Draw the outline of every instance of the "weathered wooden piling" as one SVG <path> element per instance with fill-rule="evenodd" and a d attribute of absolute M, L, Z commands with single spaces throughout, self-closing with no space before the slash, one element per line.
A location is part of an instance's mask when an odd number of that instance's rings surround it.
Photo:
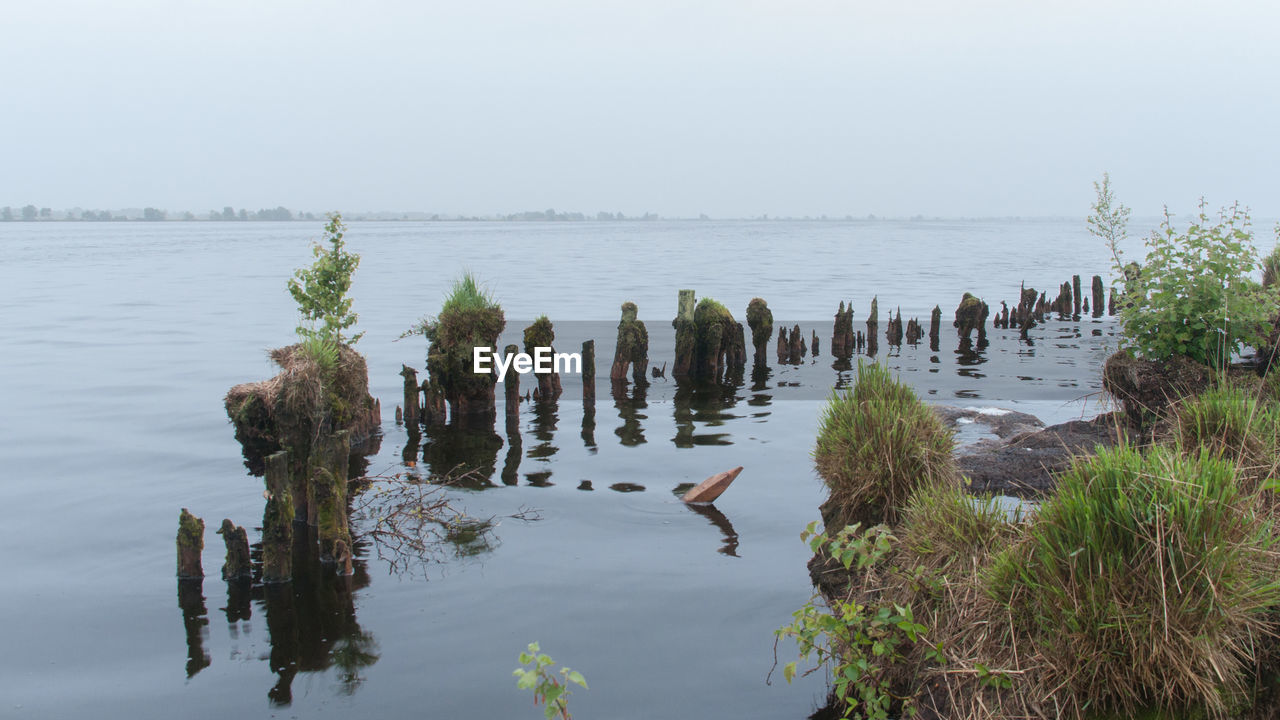
<path fill-rule="evenodd" d="M 596 398 L 595 381 L 595 347 L 594 340 L 587 340 L 582 343 L 581 355 L 582 363 L 581 372 L 583 384 L 583 399 L 584 407 L 593 406 Z"/>
<path fill-rule="evenodd" d="M 878 296 L 873 296 L 869 314 L 866 323 L 866 333 L 865 338 L 867 355 L 872 356 L 876 354 L 878 342 Z"/>
<path fill-rule="evenodd" d="M 226 553 L 226 557 L 222 570 L 222 576 L 225 581 L 237 582 L 250 580 L 252 576 L 247 533 L 243 527 L 236 526 L 230 519 L 224 519 L 216 533 L 223 536 Z"/>
<path fill-rule="evenodd" d="M 747 322 L 751 332 L 754 353 L 753 360 L 754 365 L 767 365 L 766 351 L 768 342 L 772 335 L 773 329 L 773 316 L 764 299 L 756 297 L 752 299 L 747 306 L 746 313 Z"/>
<path fill-rule="evenodd" d="M 996 326 L 1005 329 L 1009 329 L 1010 325 L 1010 315 L 1009 308 L 1006 301 L 1001 300 L 1001 311 L 996 316 Z"/>
<path fill-rule="evenodd" d="M 798 323 L 790 329 L 788 348 L 788 361 L 793 364 L 797 364 L 801 362 L 805 354 L 806 347 Z"/>
<path fill-rule="evenodd" d="M 677 314 L 671 323 L 675 329 L 675 356 L 672 372 L 673 378 L 682 379 L 692 375 L 697 341 L 697 329 L 695 320 L 696 302 L 695 290 L 682 288 L 678 293 L 678 303 Z"/>
<path fill-rule="evenodd" d="M 905 333 L 905 338 L 907 343 L 914 346 L 918 343 L 923 333 L 918 319 L 913 317 L 907 323 Z"/>
<path fill-rule="evenodd" d="M 903 330 L 901 322 L 901 314 L 899 308 L 896 318 L 891 312 L 887 323 L 886 338 L 890 346 L 900 346 L 903 338 Z"/>
<path fill-rule="evenodd" d="M 1025 283 L 1020 291 L 1020 300 L 1017 314 L 1021 321 L 1019 324 L 1021 338 L 1027 339 L 1029 330 L 1033 328 L 1036 324 L 1034 308 L 1037 302 L 1038 294 L 1034 288 L 1026 288 Z"/>
<path fill-rule="evenodd" d="M 984 340 L 986 335 L 985 323 L 989 313 L 989 307 L 978 298 L 969 293 L 965 293 L 956 311 L 953 324 L 957 329 L 960 339 L 970 339 L 973 331 L 977 329 L 979 341 Z"/>
<path fill-rule="evenodd" d="M 811 339 L 810 352 L 811 356 L 815 358 L 819 356 L 819 339 L 815 329 L 813 330 Z"/>
<path fill-rule="evenodd" d="M 520 398 L 520 373 L 509 370 L 503 378 L 505 406 L 505 414 L 509 426 L 514 418 L 518 422 Z M 507 357 L 512 357 L 520 352 L 519 346 L 515 344 L 509 344 L 504 347 L 504 352 Z"/>
<path fill-rule="evenodd" d="M 495 394 L 497 372 L 476 372 L 474 368 L 474 349 L 482 347 L 496 354 L 498 340 L 506 326 L 505 315 L 499 303 L 481 294 L 466 302 L 451 299 L 444 304 L 436 320 L 425 325 L 425 335 L 430 343 L 427 358 L 427 372 L 433 382 L 437 384 L 448 406 L 450 421 L 472 423 L 492 418 L 496 415 Z"/>
<path fill-rule="evenodd" d="M 553 344 L 555 335 L 553 323 L 544 315 L 537 318 L 523 333 L 525 353 L 534 358 L 538 348 L 548 348 L 553 358 L 555 353 Z M 559 374 L 556 370 L 553 363 L 551 370 L 547 372 L 538 372 L 535 366 L 534 374 L 537 381 L 537 386 L 534 391 L 534 400 L 551 401 L 558 399 L 562 392 L 562 386 Z"/>
<path fill-rule="evenodd" d="M 940 336 L 941 313 L 940 306 L 935 305 L 935 308 L 931 311 L 929 336 L 931 340 L 937 340 Z"/>
<path fill-rule="evenodd" d="M 418 432 L 422 414 L 421 408 L 419 404 L 420 391 L 416 369 L 402 364 L 402 369 L 400 373 L 404 379 L 403 386 L 403 422 L 410 433 Z"/>
<path fill-rule="evenodd" d="M 317 509 L 317 525 L 321 562 L 338 564 L 345 574 L 350 574 L 352 561 L 347 506 L 347 489 L 350 451 L 349 432 L 339 431 L 321 439 L 319 443 L 321 450 L 321 461 L 313 478 L 315 502 Z"/>
<path fill-rule="evenodd" d="M 1092 276 L 1092 317 L 1097 318 L 1101 317 L 1104 312 L 1104 286 L 1102 278 L 1098 275 Z"/>
<path fill-rule="evenodd" d="M 852 301 L 847 306 L 841 300 L 834 321 L 831 350 L 833 356 L 840 360 L 847 360 L 851 358 L 856 348 L 857 344 L 852 322 L 853 314 Z"/>
<path fill-rule="evenodd" d="M 1112 316 L 1116 315 L 1117 292 L 1115 287 L 1111 287 L 1109 293 L 1107 311 L 1108 315 Z"/>
<path fill-rule="evenodd" d="M 447 405 L 443 390 L 435 380 L 429 377 L 422 381 L 421 387 L 423 400 L 422 415 L 422 423 L 431 426 L 443 425 L 447 419 Z"/>
<path fill-rule="evenodd" d="M 1081 276 L 1077 274 L 1072 277 L 1073 305 L 1073 318 L 1077 320 L 1081 318 L 1082 307 Z"/>
<path fill-rule="evenodd" d="M 292 556 L 294 509 L 289 488 L 289 463 L 286 451 L 279 451 L 267 457 L 265 463 L 266 505 L 264 512 L 262 535 L 262 582 L 267 583 L 289 582 L 292 578 Z"/>
<path fill-rule="evenodd" d="M 790 362 L 790 344 L 787 329 L 784 327 L 779 329 L 776 345 L 777 362 L 780 364 L 786 364 Z"/>
<path fill-rule="evenodd" d="M 638 320 L 638 309 L 635 303 L 627 301 L 622 304 L 614 357 L 610 372 L 611 384 L 625 383 L 629 369 L 635 385 L 641 386 L 649 383 L 646 377 L 648 362 L 648 336 L 645 324 Z"/>
<path fill-rule="evenodd" d="M 179 520 L 179 528 L 176 539 L 177 555 L 177 578 L 186 580 L 204 578 L 201 555 L 204 545 L 203 537 L 205 528 L 204 521 L 190 513 L 187 508 L 182 508 Z"/>
<path fill-rule="evenodd" d="M 1064 282 L 1059 287 L 1059 292 L 1057 297 L 1052 303 L 1050 307 L 1050 312 L 1058 314 L 1060 320 L 1068 319 L 1071 313 L 1072 298 L 1071 293 L 1071 286 L 1069 282 Z"/>

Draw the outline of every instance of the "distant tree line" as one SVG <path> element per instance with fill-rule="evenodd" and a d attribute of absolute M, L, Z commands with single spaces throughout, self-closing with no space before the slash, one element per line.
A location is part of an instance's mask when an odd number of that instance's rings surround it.
<path fill-rule="evenodd" d="M 152 207 L 145 207 L 139 216 L 136 210 L 116 213 L 109 210 L 75 209 L 60 211 L 60 216 L 55 217 L 52 208 L 38 208 L 33 204 L 16 209 L 11 206 L 0 207 L 0 222 L 21 221 L 119 221 L 133 220 L 162 221 L 170 219 L 169 211 Z M 317 220 L 316 215 L 309 212 L 295 213 L 282 206 L 271 209 L 262 209 L 252 212 L 246 209 L 236 210 L 228 205 L 221 211 L 211 210 L 206 219 L 216 221 L 272 221 Z M 175 214 L 173 220 L 192 221 L 202 219 L 188 211 Z"/>

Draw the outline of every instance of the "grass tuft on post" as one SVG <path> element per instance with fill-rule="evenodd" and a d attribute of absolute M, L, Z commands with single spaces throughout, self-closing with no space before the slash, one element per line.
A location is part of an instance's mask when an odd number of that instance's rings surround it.
<path fill-rule="evenodd" d="M 823 509 L 824 523 L 832 529 L 858 522 L 870 525 L 884 522 L 895 523 L 915 489 L 953 480 L 955 472 L 953 432 L 907 386 L 896 380 L 884 366 L 872 363 L 859 363 L 855 385 L 843 392 L 834 392 L 823 413 L 814 454 L 816 468 L 830 492 Z"/>

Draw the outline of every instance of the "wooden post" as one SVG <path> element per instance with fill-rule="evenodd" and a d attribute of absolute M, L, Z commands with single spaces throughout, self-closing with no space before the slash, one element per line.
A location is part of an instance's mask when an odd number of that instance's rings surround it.
<path fill-rule="evenodd" d="M 594 405 L 596 397 L 595 382 L 595 349 L 594 340 L 583 341 L 581 354 L 582 362 L 583 398 L 584 408 L 588 405 Z"/>
<path fill-rule="evenodd" d="M 244 528 L 237 526 L 229 519 L 224 519 L 217 533 L 223 536 L 226 552 L 226 559 L 222 569 L 222 576 L 224 580 L 231 582 L 251 581 L 252 575 L 247 534 Z"/>
<path fill-rule="evenodd" d="M 350 448 L 348 431 L 341 430 L 320 440 L 320 460 L 313 481 L 317 511 L 317 523 L 321 562 L 341 565 L 345 574 L 351 574 L 351 539 L 349 533 L 346 496 L 348 477 Z"/>
<path fill-rule="evenodd" d="M 697 339 L 696 334 L 695 313 L 696 298 L 694 289 L 680 289 L 678 293 L 678 307 L 677 314 L 672 323 L 676 334 L 675 357 L 671 376 L 676 379 L 683 379 L 692 375 Z"/>
<path fill-rule="evenodd" d="M 1081 277 L 1077 273 L 1072 279 L 1073 301 L 1073 318 L 1077 320 L 1081 318 L 1082 304 Z"/>
<path fill-rule="evenodd" d="M 188 509 L 182 507 L 180 515 L 176 544 L 177 548 L 177 574 L 180 579 L 194 579 L 203 578 L 202 561 L 201 556 L 203 549 L 203 538 L 205 527 L 203 520 L 189 513 Z"/>
<path fill-rule="evenodd" d="M 752 343 L 754 350 L 754 365 L 763 366 L 767 364 L 766 349 L 773 330 L 773 315 L 766 302 L 761 298 L 753 298 L 749 303 L 745 313 L 752 336 Z"/>
<path fill-rule="evenodd" d="M 403 386 L 404 401 L 403 410 L 403 420 L 407 429 L 411 433 L 417 433 L 419 429 L 419 424 L 422 418 L 422 412 L 419 403 L 420 389 L 417 378 L 417 371 L 404 364 L 400 373 L 404 379 Z"/>
<path fill-rule="evenodd" d="M 262 562 L 262 582 L 267 583 L 289 582 L 292 578 L 292 556 L 294 509 L 289 488 L 289 472 L 287 451 L 278 451 L 265 459 L 265 478 L 267 498 L 263 521 L 262 540 L 263 547 Z"/>
<path fill-rule="evenodd" d="M 1105 311 L 1104 304 L 1104 287 L 1102 279 L 1099 275 L 1094 275 L 1092 279 L 1092 317 L 1097 318 L 1101 317 Z"/>

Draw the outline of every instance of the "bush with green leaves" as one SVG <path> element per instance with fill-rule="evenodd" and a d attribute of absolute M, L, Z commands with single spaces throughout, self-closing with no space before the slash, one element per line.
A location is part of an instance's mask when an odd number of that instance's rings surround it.
<path fill-rule="evenodd" d="M 1137 272 L 1124 262 L 1120 244 L 1124 239 L 1129 210 L 1114 200 L 1107 175 L 1101 184 L 1094 183 L 1097 194 L 1089 220 L 1090 231 L 1110 246 L 1117 276 L 1125 279 L 1125 293 L 1118 309 L 1126 343 L 1148 360 L 1163 360 L 1180 355 L 1215 368 L 1224 367 L 1244 346 L 1257 347 L 1265 338 L 1268 323 L 1276 307 L 1277 291 L 1260 285 L 1252 276 L 1259 266 L 1249 212 L 1237 204 L 1221 210 L 1216 219 L 1210 217 L 1206 203 L 1202 199 L 1197 216 L 1181 233 L 1175 227 L 1175 220 L 1166 208 L 1160 227 L 1146 241 L 1146 259 Z"/>
<path fill-rule="evenodd" d="M 916 488 L 950 480 L 955 476 L 953 433 L 910 388 L 893 377 L 889 370 L 878 363 L 859 363 L 854 387 L 833 394 L 823 412 L 813 457 L 819 474 L 831 493 L 824 507 L 824 522 L 835 528 L 854 522 L 875 523 L 895 523 L 903 506 Z"/>
<path fill-rule="evenodd" d="M 798 645 L 800 660 L 785 663 L 782 676 L 790 683 L 797 675 L 799 662 L 814 659 L 814 666 L 800 674 L 808 675 L 825 667 L 830 667 L 834 695 L 844 718 L 880 719 L 913 714 L 915 710 L 910 698 L 898 698 L 894 691 L 894 667 L 904 662 L 911 645 L 924 641 L 925 626 L 917 622 L 910 606 L 886 600 L 876 604 L 862 604 L 857 597 L 835 600 L 829 607 L 817 595 L 793 614 L 793 622 L 775 631 L 777 639 L 791 638 Z M 824 553 L 838 562 L 847 571 L 866 572 L 874 570 L 890 554 L 894 538 L 886 527 L 878 526 L 864 530 L 857 524 L 846 527 L 832 535 L 818 531 L 816 522 L 810 524 L 801 536 L 815 553 Z M 943 661 L 940 648 L 927 647 L 925 656 L 939 663 Z"/>
<path fill-rule="evenodd" d="M 541 653 L 539 644 L 535 642 L 529 644 L 526 652 L 519 653 L 518 660 L 524 666 L 514 670 L 513 674 L 517 679 L 517 688 L 533 691 L 535 705 L 543 705 L 545 720 L 571 720 L 568 708 L 568 700 L 570 693 L 568 686 L 572 683 L 588 690 L 586 681 L 582 674 L 567 667 L 561 667 L 558 672 L 554 671 L 555 661 L 548 655 Z"/>
<path fill-rule="evenodd" d="M 1280 601 L 1272 526 L 1239 487 L 1233 463 L 1208 455 L 1188 457 L 1166 446 L 1143 451 L 1121 446 L 1078 461 L 1059 477 L 1057 489 L 1016 544 L 996 556 L 988 570 L 986 584 L 991 596 L 1004 605 L 1018 634 L 1031 640 L 1023 655 L 1033 650 L 1044 658 L 1048 672 L 1039 682 L 1069 692 L 1079 708 L 1117 712 L 1127 716 L 1152 707 L 1176 713 L 1197 709 L 1219 718 L 1247 699 L 1248 680 L 1261 651 L 1258 641 L 1275 633 L 1274 613 Z"/>
<path fill-rule="evenodd" d="M 347 251 L 343 240 L 346 228 L 339 213 L 330 213 L 324 231 L 326 244 L 312 243 L 315 260 L 310 267 L 298 269 L 288 283 L 289 292 L 298 305 L 303 321 L 297 329 L 299 336 L 305 340 L 316 338 L 327 343 L 354 345 L 364 333 L 358 333 L 346 338 L 342 333 L 356 324 L 359 316 L 351 310 L 352 298 L 348 296 L 360 258 L 358 254 Z"/>

